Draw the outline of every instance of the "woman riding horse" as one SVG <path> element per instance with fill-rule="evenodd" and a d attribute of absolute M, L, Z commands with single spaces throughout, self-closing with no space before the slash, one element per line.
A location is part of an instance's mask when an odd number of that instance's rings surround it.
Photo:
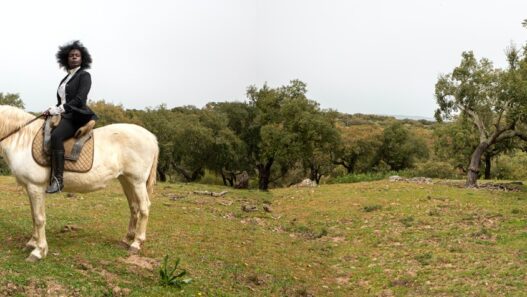
<path fill-rule="evenodd" d="M 51 164 L 52 170 L 50 184 L 45 193 L 53 193 L 60 192 L 63 188 L 64 152 L 64 147 L 63 142 L 74 135 L 77 130 L 91 120 L 96 120 L 97 116 L 87 105 L 87 96 L 91 87 L 91 75 L 84 70 L 89 69 L 92 62 L 92 58 L 87 49 L 77 40 L 59 47 L 56 57 L 59 65 L 67 71 L 68 75 L 62 79 L 59 85 L 57 93 L 57 104 L 48 108 L 44 113 L 47 115 L 61 115 L 61 119 L 59 125 L 51 132 L 51 151 L 52 149 Z"/>

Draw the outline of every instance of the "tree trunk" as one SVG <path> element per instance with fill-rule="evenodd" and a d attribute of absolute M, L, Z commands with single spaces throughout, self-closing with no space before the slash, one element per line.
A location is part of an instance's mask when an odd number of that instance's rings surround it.
<path fill-rule="evenodd" d="M 202 172 L 202 168 L 198 168 L 193 171 L 186 170 L 186 169 L 176 165 L 177 164 L 173 164 L 174 169 L 184 177 L 187 182 L 193 182 L 197 180 L 200 176 Z"/>
<path fill-rule="evenodd" d="M 484 153 L 488 146 L 489 146 L 487 142 L 481 142 L 472 154 L 467 176 L 466 187 L 477 187 L 477 181 L 479 173 L 482 153 L 483 154 Z"/>
<path fill-rule="evenodd" d="M 351 174 L 354 172 L 354 168 L 357 160 L 357 158 L 352 158 L 351 162 L 347 162 L 343 160 L 337 161 L 333 161 L 333 164 L 337 165 L 341 165 L 347 170 L 347 174 Z"/>
<path fill-rule="evenodd" d="M 263 164 L 258 164 L 257 167 L 259 175 L 259 189 L 263 191 L 267 191 L 270 179 L 271 171 L 271 167 L 275 159 L 271 158 L 270 158 L 265 165 Z"/>
<path fill-rule="evenodd" d="M 320 180 L 323 175 L 322 173 L 321 175 L 319 168 L 315 167 L 317 166 L 312 165 L 311 167 L 310 165 L 310 180 L 315 181 L 318 185 L 320 181 Z"/>
<path fill-rule="evenodd" d="M 202 174 L 202 170 L 203 169 L 199 168 L 197 169 L 192 172 L 191 179 L 190 181 L 193 182 L 197 180 Z"/>
<path fill-rule="evenodd" d="M 221 172 L 222 177 L 224 185 L 234 187 L 234 186 L 236 182 L 236 171 L 232 171 L 224 169 L 222 169 Z"/>
<path fill-rule="evenodd" d="M 164 170 L 158 168 L 157 170 L 159 179 L 162 182 L 166 182 L 166 175 Z"/>
<path fill-rule="evenodd" d="M 489 154 L 485 154 L 485 169 L 484 178 L 485 180 L 489 180 L 491 177 L 491 155 Z"/>
<path fill-rule="evenodd" d="M 224 187 L 225 186 L 227 186 L 227 181 L 224 173 L 222 170 L 221 174 Z"/>

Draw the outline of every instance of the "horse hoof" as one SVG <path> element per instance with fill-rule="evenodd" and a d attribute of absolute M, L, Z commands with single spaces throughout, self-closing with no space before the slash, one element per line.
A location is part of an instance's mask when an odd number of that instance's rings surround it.
<path fill-rule="evenodd" d="M 130 246 L 128 250 L 130 254 L 135 255 L 139 254 L 140 249 L 136 247 L 132 246 Z"/>
<path fill-rule="evenodd" d="M 130 247 L 130 243 L 126 240 L 124 239 L 120 241 L 119 240 L 118 245 L 126 249 L 129 249 Z"/>
<path fill-rule="evenodd" d="M 39 261 L 41 259 L 36 256 L 32 254 L 31 254 L 26 258 L 26 262 L 35 263 Z"/>

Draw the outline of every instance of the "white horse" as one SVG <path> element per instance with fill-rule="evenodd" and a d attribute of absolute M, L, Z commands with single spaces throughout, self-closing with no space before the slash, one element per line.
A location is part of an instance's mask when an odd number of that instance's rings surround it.
<path fill-rule="evenodd" d="M 85 173 L 64 172 L 64 191 L 73 192 L 89 192 L 105 188 L 109 181 L 116 178 L 120 181 L 129 204 L 131 215 L 127 233 L 123 241 L 129 245 L 130 252 L 138 253 L 146 237 L 146 229 L 149 213 L 150 202 L 149 195 L 152 193 L 156 178 L 156 172 L 159 150 L 156 137 L 144 128 L 131 124 L 114 124 L 92 130 L 95 138 L 93 167 L 89 172 Z M 43 124 L 43 120 L 39 119 L 26 126 L 0 143 L 0 150 L 12 173 L 16 178 L 17 182 L 27 190 L 30 201 L 33 224 L 33 233 L 31 239 L 27 242 L 26 248 L 32 249 L 27 261 L 37 261 L 47 256 L 48 248 L 45 232 L 45 226 L 46 220 L 44 199 L 45 191 L 50 179 L 50 168 L 38 165 L 33 159 L 31 150 L 33 138 Z M 16 107 L 0 105 L 0 138 L 36 117 Z"/>

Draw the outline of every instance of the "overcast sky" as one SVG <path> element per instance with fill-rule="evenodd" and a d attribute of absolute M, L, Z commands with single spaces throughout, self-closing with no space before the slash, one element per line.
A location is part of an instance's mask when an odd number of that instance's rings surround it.
<path fill-rule="evenodd" d="M 244 101 L 246 88 L 250 85 L 262 86 L 266 81 L 271 88 L 283 85 L 295 78 L 308 84 L 308 97 L 319 102 L 323 108 L 330 108 L 349 113 L 367 113 L 432 117 L 435 108 L 434 85 L 439 74 L 449 72 L 459 63 L 462 50 L 473 50 L 477 56 L 490 58 L 499 66 L 505 66 L 504 49 L 512 42 L 522 46 L 527 39 L 527 30 L 520 25 L 527 16 L 527 0 L 431 0 L 427 1 L 397 0 L 343 1 L 337 0 L 275 0 L 101 1 L 48 1 L 0 1 L 0 92 L 19 93 L 29 111 L 39 111 L 56 102 L 56 87 L 65 74 L 56 63 L 55 54 L 59 45 L 79 38 L 94 57 L 91 71 L 93 83 L 89 98 L 123 104 L 127 108 L 155 107 L 165 102 L 169 107 L 188 105 L 200 107 L 211 101 Z"/>

